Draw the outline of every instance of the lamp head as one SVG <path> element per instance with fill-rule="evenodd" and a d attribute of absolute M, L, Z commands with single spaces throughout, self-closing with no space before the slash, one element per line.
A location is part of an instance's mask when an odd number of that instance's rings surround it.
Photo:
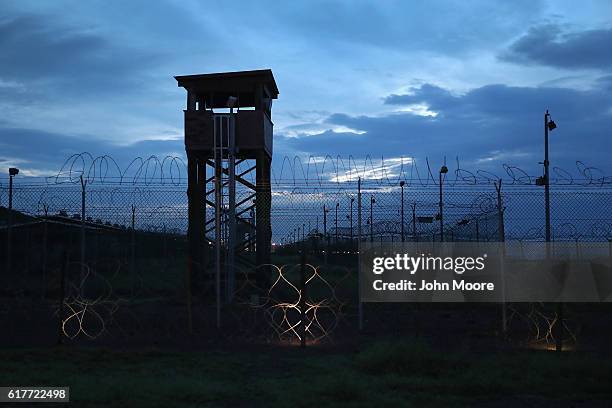
<path fill-rule="evenodd" d="M 440 170 L 441 175 L 442 174 L 444 174 L 448 173 L 448 169 L 447 166 L 443 165 Z"/>
<path fill-rule="evenodd" d="M 227 107 L 229 108 L 234 108 L 238 100 L 238 98 L 234 96 L 229 96 L 227 102 Z"/>
<path fill-rule="evenodd" d="M 554 130 L 557 126 L 553 120 L 549 120 L 551 121 L 548 121 L 547 126 L 548 126 L 548 130 L 550 131 Z"/>
<path fill-rule="evenodd" d="M 403 187 L 405 185 L 405 181 L 401 180 L 403 181 L 400 181 L 400 187 Z"/>
<path fill-rule="evenodd" d="M 11 167 L 13 168 L 9 168 L 9 174 L 10 176 L 14 176 L 18 174 L 19 173 L 19 169 L 17 168 Z"/>

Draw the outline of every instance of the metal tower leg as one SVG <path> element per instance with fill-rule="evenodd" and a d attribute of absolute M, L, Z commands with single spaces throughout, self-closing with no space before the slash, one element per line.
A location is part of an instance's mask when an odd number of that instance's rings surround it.
<path fill-rule="evenodd" d="M 235 283 L 235 262 L 236 240 L 236 188 L 235 159 L 235 124 L 233 111 L 233 107 L 228 120 L 228 134 L 229 138 L 228 149 L 228 164 L 229 180 L 228 184 L 229 190 L 229 206 L 228 223 L 229 233 L 227 247 L 228 254 L 227 263 L 226 298 L 228 302 L 232 302 L 233 298 Z"/>
<path fill-rule="evenodd" d="M 188 181 L 189 181 L 187 193 L 188 197 L 188 212 L 189 216 L 188 231 L 189 242 L 188 249 L 188 283 L 190 286 L 191 291 L 193 288 L 194 275 L 196 274 L 198 261 L 198 239 L 199 235 L 198 231 L 197 204 L 197 180 L 198 176 L 197 167 L 197 159 L 194 155 L 188 154 Z"/>
<path fill-rule="evenodd" d="M 198 262 L 199 264 L 197 270 L 197 283 L 200 288 L 200 293 L 207 285 L 208 276 L 206 268 L 208 259 L 208 245 L 205 232 L 206 228 L 206 157 L 200 157 L 198 161 L 197 206 L 197 215 L 198 228 L 197 232 L 198 236 L 197 240 Z"/>
<path fill-rule="evenodd" d="M 270 218 L 271 200 L 270 172 L 271 160 L 265 152 L 259 152 L 256 161 L 256 260 L 258 268 L 257 271 L 257 283 L 260 288 L 264 288 L 269 285 L 270 275 L 270 266 L 264 266 L 271 263 L 270 255 L 271 249 L 271 222 Z"/>

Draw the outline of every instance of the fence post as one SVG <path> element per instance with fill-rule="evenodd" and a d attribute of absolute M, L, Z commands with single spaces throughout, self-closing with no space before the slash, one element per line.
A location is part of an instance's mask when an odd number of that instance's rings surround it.
<path fill-rule="evenodd" d="M 28 280 L 30 279 L 31 267 L 31 257 L 26 255 L 25 260 L 25 265 L 23 268 L 23 276 Z M 27 244 L 29 248 L 32 248 L 32 233 L 30 225 L 25 227 L 26 234 L 26 238 Z"/>
<path fill-rule="evenodd" d="M 6 250 L 7 250 L 6 257 L 6 267 L 7 283 L 11 281 L 10 275 L 12 267 L 12 233 L 13 211 L 12 212 L 13 204 L 13 176 L 11 173 L 9 180 L 9 188 L 8 207 L 7 230 L 6 228 L 7 233 Z"/>
<path fill-rule="evenodd" d="M 301 317 L 300 324 L 300 346 L 305 349 L 306 345 L 306 263 L 305 244 L 306 243 L 302 242 L 301 260 L 300 275 L 301 292 L 300 301 L 300 313 Z"/>
<path fill-rule="evenodd" d="M 564 302 L 557 302 L 557 320 L 555 325 L 556 327 L 555 340 L 556 338 L 555 351 L 558 352 L 563 351 L 564 331 Z"/>
<path fill-rule="evenodd" d="M 192 303 L 192 299 L 191 282 L 193 263 L 188 261 L 187 265 L 186 282 L 186 295 L 187 311 L 188 329 L 188 333 L 191 335 L 193 332 L 193 326 Z"/>
<path fill-rule="evenodd" d="M 58 335 L 57 344 L 60 345 L 62 344 L 63 336 L 63 324 L 64 310 L 65 290 L 66 272 L 68 261 L 68 254 L 65 248 L 62 255 L 62 260 L 60 270 L 59 294 L 58 315 L 59 319 L 58 324 Z"/>
<path fill-rule="evenodd" d="M 360 248 L 362 244 L 362 204 L 361 181 L 361 176 L 358 179 L 358 243 L 358 258 L 361 256 L 360 252 Z M 357 277 L 358 295 L 358 325 L 359 331 L 363 331 L 363 305 L 361 301 L 361 263 L 358 259 Z"/>
<path fill-rule="evenodd" d="M 131 220 L 130 243 L 130 262 L 129 267 L 130 277 L 132 281 L 132 291 L 134 295 L 135 289 L 135 263 L 135 219 L 136 207 L 132 203 L 131 208 Z"/>
<path fill-rule="evenodd" d="M 507 331 L 507 308 L 506 303 L 505 280 L 505 242 L 504 211 L 501 192 L 502 179 L 495 183 L 495 185 L 497 196 L 498 224 L 499 240 L 502 244 L 500 261 L 501 263 L 500 267 L 501 274 L 502 296 L 502 333 L 505 338 Z"/>
<path fill-rule="evenodd" d="M 45 214 L 45 218 L 43 221 L 43 227 L 42 258 L 42 286 L 43 284 L 42 291 L 42 297 L 43 301 L 46 297 L 47 287 L 47 257 L 48 247 L 47 249 L 48 241 L 48 234 L 47 211 L 47 207 L 45 203 L 44 207 Z"/>
<path fill-rule="evenodd" d="M 418 241 L 416 229 L 416 203 L 415 201 L 412 205 L 412 231 L 414 243 Z"/>
<path fill-rule="evenodd" d="M 82 189 L 81 196 L 81 225 L 80 248 L 81 277 L 80 283 L 83 287 L 86 274 L 85 260 L 86 253 L 86 236 L 85 232 L 86 206 L 86 188 L 87 180 L 84 180 L 82 174 L 80 177 L 80 181 Z"/>
<path fill-rule="evenodd" d="M 325 246 L 324 255 L 324 265 L 327 266 L 328 262 L 328 255 L 330 247 L 329 243 L 329 239 L 327 231 L 327 215 L 328 209 L 327 211 L 326 206 L 324 203 L 323 208 L 323 218 L 324 240 L 324 248 Z"/>

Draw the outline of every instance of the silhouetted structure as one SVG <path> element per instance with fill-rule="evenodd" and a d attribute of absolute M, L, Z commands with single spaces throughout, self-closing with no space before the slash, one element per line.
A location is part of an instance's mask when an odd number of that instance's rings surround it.
<path fill-rule="evenodd" d="M 175 77 L 179 86 L 187 89 L 187 108 L 185 112 L 185 143 L 188 160 L 188 231 L 192 269 L 201 271 L 206 262 L 206 247 L 220 236 L 227 262 L 227 277 L 228 295 L 231 296 L 234 270 L 233 264 L 234 254 L 253 247 L 255 241 L 256 265 L 270 264 L 271 238 L 270 209 L 271 201 L 270 170 L 272 155 L 273 125 L 271 119 L 272 100 L 277 98 L 278 90 L 271 70 L 262 70 L 181 76 Z M 252 194 L 236 202 L 235 181 L 252 190 Z M 235 174 L 236 165 L 247 160 L 255 160 L 255 165 L 239 174 Z M 215 208 L 216 219 L 206 220 L 206 205 Z M 256 171 L 256 181 L 255 186 L 246 179 L 247 174 Z M 258 280 L 266 279 L 265 269 L 259 268 Z M 256 234 L 242 234 L 245 229 L 255 229 Z M 207 179 L 207 166 L 211 167 L 212 176 Z M 208 199 L 209 195 L 215 193 L 215 202 Z M 240 217 L 252 213 L 254 208 L 255 217 Z M 212 189 L 206 187 L 210 182 Z M 228 193 L 223 191 L 227 185 Z"/>

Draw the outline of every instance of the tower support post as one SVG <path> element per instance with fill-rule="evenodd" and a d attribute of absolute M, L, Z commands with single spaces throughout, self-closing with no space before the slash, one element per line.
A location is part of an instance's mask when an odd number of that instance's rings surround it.
<path fill-rule="evenodd" d="M 271 160 L 264 151 L 258 152 L 256 163 L 256 252 L 257 274 L 257 283 L 260 288 L 267 286 L 270 278 L 269 267 L 271 260 L 270 254 L 271 250 L 271 195 L 270 174 Z"/>

